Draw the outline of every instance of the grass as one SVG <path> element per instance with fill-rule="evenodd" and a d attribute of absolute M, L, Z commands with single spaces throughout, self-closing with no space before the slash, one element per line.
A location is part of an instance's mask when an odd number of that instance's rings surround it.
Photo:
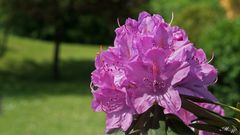
<path fill-rule="evenodd" d="M 90 74 L 93 69 L 93 60 L 99 47 L 97 46 L 70 44 L 63 44 L 61 47 L 61 67 L 62 77 L 61 81 L 56 82 L 52 80 L 51 71 L 52 56 L 53 46 L 51 42 L 48 42 L 13 36 L 9 38 L 8 50 L 4 57 L 0 58 L 0 95 L 2 95 L 2 111 L 0 114 L 0 134 L 5 135 L 70 135 L 75 135 L 79 134 L 88 135 L 100 133 L 100 134 L 104 133 L 105 121 L 105 117 L 103 113 L 96 113 L 92 111 L 91 106 L 92 97 L 89 88 Z"/>

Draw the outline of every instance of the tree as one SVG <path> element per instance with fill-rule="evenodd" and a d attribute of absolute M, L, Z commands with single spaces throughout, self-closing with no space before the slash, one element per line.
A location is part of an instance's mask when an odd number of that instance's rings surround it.
<path fill-rule="evenodd" d="M 86 21 L 84 17 L 90 17 L 92 22 L 96 21 L 100 22 L 104 22 L 104 27 L 108 29 L 107 31 L 113 31 L 113 22 L 116 23 L 116 18 L 119 17 L 129 16 L 133 7 L 141 4 L 147 0 L 136 0 L 132 1 L 124 0 L 90 0 L 92 1 L 84 0 L 60 0 L 62 1 L 54 0 L 26 0 L 23 2 L 20 0 L 1 0 L 0 8 L 12 18 L 11 30 L 12 28 L 14 33 L 19 33 L 26 36 L 32 36 L 30 33 L 36 32 L 37 37 L 45 32 L 46 28 L 47 30 L 48 39 L 54 41 L 53 67 L 53 77 L 57 80 L 60 76 L 59 65 L 60 60 L 59 56 L 60 52 L 60 45 L 62 41 L 65 41 L 65 37 L 68 37 L 69 31 L 73 31 L 78 34 L 81 30 L 82 21 Z M 86 30 L 88 31 L 92 31 L 91 35 L 92 34 L 96 33 L 95 26 L 91 26 L 92 28 Z M 102 35 L 103 38 L 106 38 L 105 35 Z"/>
<path fill-rule="evenodd" d="M 1 33 L 2 33 L 0 37 L 0 57 L 2 57 L 5 53 L 7 49 L 7 45 L 8 37 L 10 30 L 10 26 L 12 22 L 12 20 L 11 22 L 13 16 L 12 15 L 14 14 L 9 14 L 5 11 L 8 11 L 5 9 L 8 9 L 8 7 L 4 1 L 0 1 L 0 7 L 4 7 L 5 8 L 1 8 L 0 13 L 0 26 L 2 27 L 0 27 L 2 31 Z"/>
<path fill-rule="evenodd" d="M 2 57 L 5 53 L 7 49 L 7 44 L 8 36 L 10 28 L 11 27 L 6 26 L 3 31 L 0 39 L 0 57 Z"/>

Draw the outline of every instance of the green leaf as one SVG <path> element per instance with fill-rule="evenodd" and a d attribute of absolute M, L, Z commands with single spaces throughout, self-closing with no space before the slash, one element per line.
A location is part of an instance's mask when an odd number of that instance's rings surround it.
<path fill-rule="evenodd" d="M 159 123 L 160 127 L 157 129 L 149 129 L 148 134 L 151 135 L 167 135 L 166 126 L 166 125 L 165 121 L 159 121 Z"/>
<path fill-rule="evenodd" d="M 240 129 L 240 120 L 237 118 L 233 118 L 235 123 L 236 123 L 238 128 Z"/>
<path fill-rule="evenodd" d="M 159 106 L 157 105 L 153 105 L 152 107 L 142 114 L 135 116 L 135 119 L 128 130 L 127 129 L 126 134 L 134 135 L 137 134 L 147 134 L 148 130 L 151 129 L 159 129 L 160 126 L 159 123 L 160 120 L 164 120 L 165 118 L 163 117 L 165 117 L 163 113 L 163 109 Z"/>
<path fill-rule="evenodd" d="M 186 125 L 184 123 L 181 119 L 176 116 L 172 114 L 167 114 L 166 116 L 163 112 L 163 108 L 156 104 L 144 113 L 135 117 L 134 121 L 131 126 L 125 134 L 128 135 L 173 135 L 195 135 L 195 133 Z"/>
<path fill-rule="evenodd" d="M 240 102 L 238 102 L 236 106 L 236 109 L 237 107 L 240 111 Z M 239 115 L 238 113 L 236 117 L 239 119 L 240 119 L 240 112 Z"/>
<path fill-rule="evenodd" d="M 223 135 L 230 135 L 230 133 L 221 129 L 218 127 L 208 124 L 207 124 L 193 123 L 195 124 L 190 124 L 190 126 L 196 129 L 205 131 L 209 132 L 216 133 Z"/>
<path fill-rule="evenodd" d="M 240 102 L 238 102 L 236 107 L 238 107 L 236 108 L 240 110 Z"/>
<path fill-rule="evenodd" d="M 166 115 L 166 120 L 167 126 L 171 128 L 171 130 L 179 135 L 195 135 L 195 133 L 186 125 L 185 125 L 183 121 L 175 115 L 173 114 L 166 114 L 165 117 Z"/>
<path fill-rule="evenodd" d="M 146 111 L 145 113 L 141 114 L 138 116 L 136 116 L 136 118 L 132 123 L 128 130 L 127 129 L 126 134 L 132 135 L 136 135 L 135 134 L 140 132 L 141 133 L 146 133 L 147 131 L 147 130 L 144 126 L 147 121 L 149 121 L 150 117 L 150 115 L 151 111 Z"/>
<path fill-rule="evenodd" d="M 122 131 L 119 130 L 117 131 L 110 135 L 124 135 L 126 134 Z"/>
<path fill-rule="evenodd" d="M 232 106 L 227 105 L 222 103 L 216 102 L 214 102 L 210 100 L 203 98 L 196 97 L 192 96 L 184 95 L 180 95 L 181 97 L 192 101 L 195 102 L 204 103 L 208 103 L 223 106 L 221 107 L 226 107 L 238 113 L 239 115 L 240 113 L 240 106 L 239 104 L 239 109 L 238 107 L 236 108 Z"/>
<path fill-rule="evenodd" d="M 240 129 L 240 120 L 236 118 L 224 117 L 224 118 L 232 123 L 232 127 L 233 126 L 237 128 Z"/>
<path fill-rule="evenodd" d="M 182 101 L 182 107 L 190 112 L 191 112 L 198 117 L 198 118 L 203 120 L 203 121 L 208 123 L 212 125 L 218 125 L 220 127 L 226 126 L 230 126 L 231 124 L 221 116 L 204 108 L 201 107 L 188 100 L 183 97 L 181 97 Z M 204 120 L 208 120 L 209 121 L 204 121 Z"/>
<path fill-rule="evenodd" d="M 203 124 L 206 125 L 210 128 L 218 129 L 217 130 L 222 132 L 223 130 L 224 132 L 224 128 L 226 131 L 239 132 L 240 134 L 239 129 L 239 123 L 235 123 L 238 122 L 234 119 L 236 118 L 231 118 L 225 117 L 223 118 L 229 121 L 230 124 L 231 122 L 231 126 L 223 126 L 223 127 L 216 125 L 207 124 Z M 201 128 L 192 126 L 193 125 L 202 124 L 204 123 L 200 123 L 197 121 L 195 121 L 199 123 L 190 124 L 189 126 L 191 126 L 199 130 L 203 130 L 211 132 L 209 131 L 211 130 L 206 129 L 206 130 Z M 212 123 L 208 121 L 212 121 L 210 120 L 206 120 L 202 119 L 199 121 L 203 121 L 207 123 Z M 217 133 L 219 132 L 211 131 Z M 202 126 L 203 126 L 203 125 L 199 125 Z M 224 133 L 220 133 L 222 134 Z"/>
<path fill-rule="evenodd" d="M 184 95 L 180 94 L 180 96 L 186 99 L 190 100 L 194 102 L 207 103 L 215 104 L 215 102 L 213 102 L 210 100 L 203 98 L 196 97 L 187 95 Z"/>

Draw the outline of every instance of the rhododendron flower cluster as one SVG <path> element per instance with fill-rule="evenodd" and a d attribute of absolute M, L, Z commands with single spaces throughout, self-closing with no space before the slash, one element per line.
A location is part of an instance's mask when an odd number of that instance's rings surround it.
<path fill-rule="evenodd" d="M 135 114 L 142 114 L 155 104 L 157 104 L 164 108 L 164 114 L 172 113 L 177 115 L 187 123 L 193 119 L 193 117 L 186 117 L 180 114 L 185 113 L 181 108 L 181 103 L 180 94 L 206 98 L 212 101 L 216 101 L 216 98 L 208 91 L 207 87 L 215 82 L 217 75 L 217 71 L 213 66 L 209 64 L 203 49 L 197 49 L 189 40 L 187 35 L 184 30 L 176 26 L 166 23 L 162 17 L 156 14 L 152 15 L 146 12 L 141 12 L 137 20 L 129 18 L 126 21 L 124 25 L 120 26 L 115 30 L 116 36 L 113 47 L 109 47 L 106 51 L 102 51 L 97 55 L 95 63 L 96 68 L 92 73 L 92 93 L 94 98 L 92 104 L 92 108 L 96 111 L 102 111 L 106 113 L 106 132 L 111 132 L 115 129 L 121 129 L 125 131 L 128 129 L 132 122 Z"/>

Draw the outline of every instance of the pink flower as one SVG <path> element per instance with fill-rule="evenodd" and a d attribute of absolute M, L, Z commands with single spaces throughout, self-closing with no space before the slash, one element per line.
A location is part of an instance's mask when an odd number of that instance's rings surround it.
<path fill-rule="evenodd" d="M 104 89 L 98 89 L 98 90 L 93 92 L 94 98 L 94 102 L 93 100 L 92 106 L 95 110 L 96 111 L 102 111 L 106 112 L 106 132 L 109 133 L 113 132 L 115 129 L 119 129 L 120 128 L 125 131 L 126 131 L 131 124 L 133 119 L 133 111 L 130 107 L 130 105 L 128 105 L 126 91 L 123 89 L 120 90 L 116 89 L 102 88 Z"/>
<path fill-rule="evenodd" d="M 176 77 L 187 74 L 185 78 L 179 81 L 175 86 L 177 86 L 178 91 L 182 94 L 187 95 L 199 97 L 203 97 L 214 101 L 218 100 L 208 91 L 207 87 L 212 84 L 213 84 L 217 76 L 217 72 L 215 68 L 212 65 L 208 64 L 205 54 L 202 49 L 197 49 L 192 46 L 192 44 L 187 44 L 176 51 L 169 57 L 170 61 L 178 61 L 182 62 L 181 69 L 178 73 L 180 75 L 176 75 Z"/>
<path fill-rule="evenodd" d="M 157 104 L 164 108 L 164 113 L 179 113 L 181 106 L 181 102 L 179 94 L 183 94 L 207 98 L 214 101 L 217 99 L 207 90 L 207 87 L 213 83 L 217 76 L 216 70 L 212 65 L 208 64 L 205 54 L 202 49 L 196 49 L 190 41 L 189 41 L 185 31 L 176 26 L 172 26 L 166 23 L 160 15 L 151 15 L 145 11 L 139 14 L 138 20 L 130 19 L 132 18 L 127 19 L 125 24 L 116 29 L 116 37 L 114 41 L 114 47 L 111 47 L 107 50 L 98 54 L 95 63 L 96 70 L 92 74 L 92 82 L 97 89 L 92 90 L 94 98 L 92 106 L 95 111 L 103 111 L 107 114 L 106 126 L 107 132 L 120 128 L 125 131 L 130 126 L 134 114 L 139 114 L 143 113 L 154 104 Z"/>
<path fill-rule="evenodd" d="M 128 88 L 129 88 L 128 92 L 129 92 L 131 96 L 131 100 L 135 109 L 136 109 L 137 113 L 143 113 L 148 109 L 155 103 L 165 108 L 165 113 L 174 113 L 179 110 L 181 106 L 181 102 L 178 91 L 170 84 L 172 83 L 174 74 L 178 71 L 179 62 L 166 63 L 167 59 L 167 55 L 163 49 L 154 47 L 155 48 L 150 49 L 145 53 L 143 57 L 136 61 L 128 63 L 129 71 L 126 73 L 129 84 Z"/>
<path fill-rule="evenodd" d="M 117 62 L 118 60 L 115 56 L 111 51 L 106 51 L 108 52 L 104 52 L 97 57 L 96 62 L 96 69 L 92 74 L 92 82 L 94 83 L 94 87 L 98 87 L 96 89 L 92 88 L 92 93 L 94 97 L 92 104 L 92 108 L 97 112 L 102 111 L 106 113 L 106 133 L 110 133 L 117 129 L 121 128 L 122 130 L 126 131 L 131 124 L 133 119 L 134 110 L 131 106 L 131 103 L 127 100 L 129 100 L 129 96 L 127 95 L 126 88 L 122 87 L 118 87 L 121 85 L 121 81 L 124 77 L 123 73 L 124 73 L 118 66 Z"/>

